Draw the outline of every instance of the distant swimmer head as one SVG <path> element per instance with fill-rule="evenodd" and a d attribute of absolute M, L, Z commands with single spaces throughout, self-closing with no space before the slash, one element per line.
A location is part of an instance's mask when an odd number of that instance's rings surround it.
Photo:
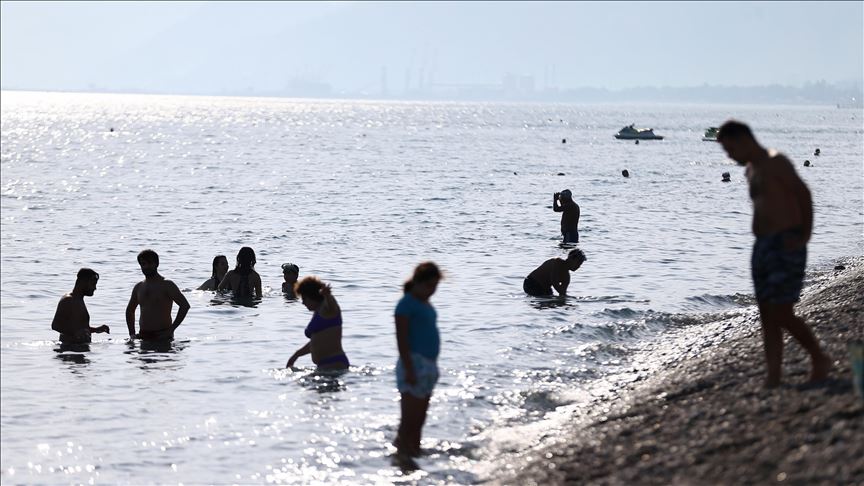
<path fill-rule="evenodd" d="M 568 143 L 567 142 L 566 138 L 563 138 L 561 143 L 564 144 Z"/>
<path fill-rule="evenodd" d="M 626 178 L 630 177 L 629 171 L 627 169 L 623 169 L 621 175 Z"/>
<path fill-rule="evenodd" d="M 809 167 L 811 166 L 811 162 L 809 160 L 805 160 L 804 165 L 805 167 Z"/>
<path fill-rule="evenodd" d="M 731 181 L 731 177 L 729 172 L 725 172 L 723 173 L 722 174 L 722 182 L 729 182 Z"/>
<path fill-rule="evenodd" d="M 821 154 L 821 150 L 818 148 L 816 148 L 814 152 L 815 157 L 816 156 L 819 156 Z"/>

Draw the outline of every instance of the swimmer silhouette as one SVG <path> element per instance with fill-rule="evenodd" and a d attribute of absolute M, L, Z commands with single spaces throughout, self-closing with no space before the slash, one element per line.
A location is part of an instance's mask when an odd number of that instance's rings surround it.
<path fill-rule="evenodd" d="M 628 170 L 624 169 L 621 174 L 622 174 L 623 177 L 628 178 L 630 175 Z"/>

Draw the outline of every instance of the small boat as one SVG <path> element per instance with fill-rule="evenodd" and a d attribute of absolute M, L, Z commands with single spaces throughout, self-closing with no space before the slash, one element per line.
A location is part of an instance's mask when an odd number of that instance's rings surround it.
<path fill-rule="evenodd" d="M 629 140 L 662 140 L 663 136 L 655 135 L 652 128 L 634 128 L 634 124 L 632 124 L 621 129 L 615 136 L 616 139 Z"/>
<path fill-rule="evenodd" d="M 702 141 L 712 141 L 716 142 L 719 129 L 718 127 L 710 127 L 706 129 L 702 138 Z"/>

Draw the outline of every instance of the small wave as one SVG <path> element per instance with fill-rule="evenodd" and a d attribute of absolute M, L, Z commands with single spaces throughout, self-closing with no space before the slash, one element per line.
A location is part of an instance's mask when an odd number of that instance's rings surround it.
<path fill-rule="evenodd" d="M 696 304 L 697 306 L 716 307 L 724 308 L 732 306 L 741 307 L 749 306 L 755 304 L 755 299 L 753 295 L 737 293 L 730 295 L 717 295 L 705 294 L 698 296 L 694 296 L 686 298 L 687 301 Z"/>

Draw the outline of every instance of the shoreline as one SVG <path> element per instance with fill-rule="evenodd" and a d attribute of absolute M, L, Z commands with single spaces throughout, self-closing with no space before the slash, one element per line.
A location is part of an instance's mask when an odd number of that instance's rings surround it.
<path fill-rule="evenodd" d="M 683 341 L 684 357 L 669 359 L 646 377 L 635 380 L 621 389 L 566 411 L 565 425 L 526 450 L 509 454 L 491 469 L 486 481 L 492 484 L 728 484 L 786 482 L 797 484 L 862 484 L 864 478 L 864 401 L 853 392 L 847 342 L 864 340 L 864 257 L 843 258 L 843 270 L 810 273 L 795 312 L 808 323 L 835 364 L 828 381 L 818 385 L 806 385 L 810 361 L 802 347 L 784 332 L 783 386 L 770 390 L 763 387 L 765 368 L 760 327 L 755 307 L 748 307 L 743 325 L 736 317 L 710 323 L 709 328 Z"/>

